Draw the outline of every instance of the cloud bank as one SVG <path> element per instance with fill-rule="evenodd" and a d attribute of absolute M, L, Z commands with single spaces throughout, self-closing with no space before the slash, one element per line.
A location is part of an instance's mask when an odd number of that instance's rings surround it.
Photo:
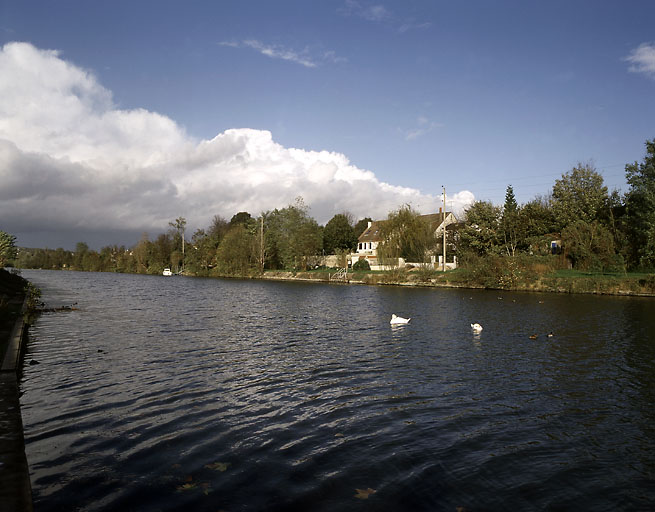
<path fill-rule="evenodd" d="M 119 232 L 130 236 L 134 244 L 142 231 L 154 235 L 167 229 L 169 221 L 181 215 L 187 218 L 189 228 L 207 227 L 216 214 L 229 218 L 238 211 L 247 211 L 254 215 L 290 204 L 301 195 L 319 223 L 325 223 L 336 213 L 348 211 L 356 218 L 382 218 L 404 203 L 414 204 L 424 213 L 437 210 L 441 197 L 422 194 L 419 190 L 383 183 L 371 171 L 359 169 L 340 153 L 287 148 L 275 142 L 269 130 L 229 129 L 210 140 L 195 140 L 170 118 L 144 109 L 122 110 L 113 105 L 111 92 L 100 85 L 93 74 L 64 60 L 58 52 L 39 49 L 28 43 L 8 43 L 0 51 L 0 229 L 19 235 L 39 232 L 58 233 L 64 246 L 85 239 L 78 234 L 95 233 L 104 245 L 127 242 L 114 239 Z M 465 191 L 448 198 L 457 211 L 474 199 L 472 193 Z"/>

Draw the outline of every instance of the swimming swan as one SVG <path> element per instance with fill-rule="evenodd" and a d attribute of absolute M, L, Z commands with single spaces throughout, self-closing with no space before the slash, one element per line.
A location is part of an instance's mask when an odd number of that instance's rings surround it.
<path fill-rule="evenodd" d="M 403 318 L 398 316 L 394 314 L 393 313 L 390 322 L 391 325 L 406 324 L 412 319 L 410 318 Z"/>
<path fill-rule="evenodd" d="M 470 324 L 472 329 L 475 333 L 480 333 L 483 329 L 483 327 L 478 323 L 473 323 L 475 324 Z"/>

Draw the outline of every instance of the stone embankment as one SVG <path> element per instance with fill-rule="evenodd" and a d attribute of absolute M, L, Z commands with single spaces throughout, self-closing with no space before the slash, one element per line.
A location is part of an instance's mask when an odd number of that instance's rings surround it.
<path fill-rule="evenodd" d="M 22 419 L 20 407 L 18 382 L 22 360 L 23 343 L 26 335 L 26 325 L 24 317 L 28 305 L 25 291 L 26 281 L 4 270 L 0 269 L 0 449 L 0 509 L 4 512 L 29 512 L 33 510 L 28 466 L 25 451 Z"/>

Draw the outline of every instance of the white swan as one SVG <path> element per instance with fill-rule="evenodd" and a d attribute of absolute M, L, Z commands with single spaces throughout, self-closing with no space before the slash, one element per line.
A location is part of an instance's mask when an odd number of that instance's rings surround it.
<path fill-rule="evenodd" d="M 391 325 L 406 324 L 412 319 L 410 318 L 406 318 L 400 317 L 394 314 L 393 313 L 390 322 Z"/>
<path fill-rule="evenodd" d="M 473 323 L 475 324 L 470 324 L 472 329 L 475 333 L 480 333 L 483 329 L 483 327 L 478 323 Z"/>

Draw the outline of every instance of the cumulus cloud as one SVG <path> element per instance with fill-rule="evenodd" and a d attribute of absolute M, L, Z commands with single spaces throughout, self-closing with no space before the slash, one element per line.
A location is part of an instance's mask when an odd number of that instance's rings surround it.
<path fill-rule="evenodd" d="M 285 207 L 301 195 L 319 223 L 324 223 L 336 213 L 349 211 L 356 217 L 385 218 L 388 212 L 405 203 L 419 205 L 425 214 L 438 208 L 441 197 L 422 194 L 419 190 L 383 183 L 370 171 L 357 168 L 341 153 L 288 148 L 276 143 L 269 131 L 243 128 L 226 130 L 210 140 L 195 140 L 170 118 L 141 109 L 121 110 L 114 105 L 111 92 L 103 87 L 92 73 L 65 61 L 57 52 L 38 49 L 27 43 L 8 43 L 0 53 L 0 229 L 17 234 L 38 231 L 81 233 L 158 233 L 166 229 L 169 221 L 181 215 L 186 217 L 190 228 L 207 227 L 216 214 L 229 218 L 238 211 L 248 211 L 255 215 L 267 210 Z M 466 192 L 451 197 L 455 209 L 460 209 L 474 199 Z M 103 244 L 117 243 L 107 238 Z"/>
<path fill-rule="evenodd" d="M 655 43 L 643 43 L 635 49 L 633 49 L 629 56 L 625 57 L 625 60 L 631 64 L 628 69 L 632 72 L 641 73 L 651 77 L 655 78 Z"/>

